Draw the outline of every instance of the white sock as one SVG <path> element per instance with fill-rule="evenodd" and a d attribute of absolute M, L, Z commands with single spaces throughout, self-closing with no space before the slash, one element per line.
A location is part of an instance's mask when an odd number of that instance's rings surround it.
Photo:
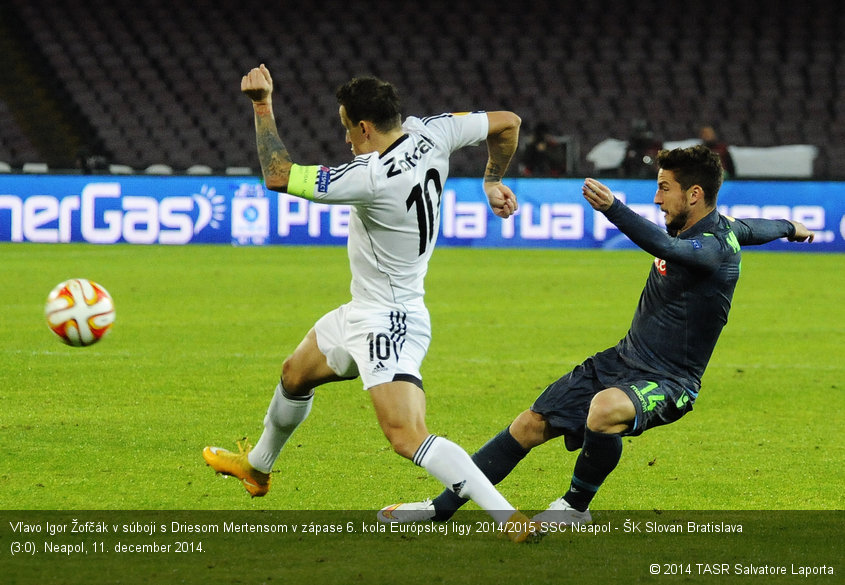
<path fill-rule="evenodd" d="M 470 498 L 491 515 L 495 521 L 502 523 L 509 521 L 515 509 L 498 491 L 461 447 L 445 438 L 430 434 L 414 455 L 413 461 L 440 481 L 448 489 L 465 498 Z"/>
<path fill-rule="evenodd" d="M 285 391 L 280 381 L 276 388 L 264 420 L 264 430 L 258 442 L 248 455 L 249 462 L 256 469 L 265 473 L 269 473 L 285 444 L 294 431 L 309 415 L 313 401 L 313 393 L 307 397 L 290 397 Z"/>

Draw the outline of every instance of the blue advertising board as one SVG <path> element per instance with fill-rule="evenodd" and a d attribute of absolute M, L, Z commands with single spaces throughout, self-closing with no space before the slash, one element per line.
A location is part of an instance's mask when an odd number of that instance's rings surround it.
<path fill-rule="evenodd" d="M 156 244 L 220 243 L 242 245 L 344 245 L 348 234 L 349 208 L 312 202 L 266 190 L 258 177 L 19 175 L 0 176 L 0 242 L 66 242 Z M 519 198 L 520 211 L 507 221 L 496 217 L 488 208 L 480 179 L 452 178 L 445 184 L 441 199 L 440 245 L 490 247 L 626 248 L 633 244 L 581 198 L 581 179 L 514 179 L 507 181 Z M 765 247 L 776 250 L 845 252 L 845 183 L 801 181 L 727 181 L 718 196 L 720 212 L 737 217 L 766 217 L 799 220 L 817 233 L 816 242 L 807 246 L 789 246 L 780 240 Z M 607 179 L 606 184 L 636 212 L 659 224 L 663 216 L 652 202 L 656 186 L 652 180 Z"/>

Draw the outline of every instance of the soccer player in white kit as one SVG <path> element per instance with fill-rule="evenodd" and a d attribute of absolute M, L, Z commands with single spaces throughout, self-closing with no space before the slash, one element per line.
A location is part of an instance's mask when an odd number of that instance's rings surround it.
<path fill-rule="evenodd" d="M 241 89 L 253 102 L 259 159 L 267 188 L 325 204 L 350 204 L 348 251 L 352 276 L 350 302 L 322 316 L 282 366 L 282 374 L 264 420 L 264 431 L 254 448 L 239 444 L 239 454 L 217 447 L 205 447 L 203 457 L 217 472 L 238 477 L 252 496 L 263 496 L 270 488 L 270 472 L 286 441 L 310 413 L 315 388 L 328 382 L 360 377 L 371 398 L 380 426 L 396 452 L 422 467 L 455 493 L 473 500 L 503 526 L 513 541 L 536 540 L 535 527 L 498 492 L 459 445 L 429 432 L 425 423 L 425 402 L 420 367 L 430 341 L 430 317 L 424 302 L 424 279 L 439 230 L 440 198 L 448 175 L 450 154 L 458 149 L 486 141 L 489 154 L 482 187 L 495 214 L 506 219 L 517 210 L 516 196 L 501 180 L 517 147 L 520 117 L 506 111 L 447 114 L 420 119 L 411 116 L 402 122 L 398 95 L 393 85 L 371 77 L 355 78 L 338 89 L 339 116 L 355 159 L 338 167 L 294 165 L 278 133 L 271 101 L 273 81 L 264 64 L 243 76 Z"/>

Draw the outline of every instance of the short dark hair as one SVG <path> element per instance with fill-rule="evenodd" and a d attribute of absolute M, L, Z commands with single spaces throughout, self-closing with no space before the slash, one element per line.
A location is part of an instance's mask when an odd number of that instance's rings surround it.
<path fill-rule="evenodd" d="M 671 150 L 661 150 L 656 157 L 659 168 L 673 172 L 682 189 L 686 190 L 698 184 L 703 190 L 705 195 L 705 203 L 709 206 L 715 206 L 717 199 L 718 192 L 721 186 L 724 171 L 719 156 L 704 145 L 697 145 L 687 148 L 678 148 Z"/>
<path fill-rule="evenodd" d="M 386 132 L 395 128 L 401 124 L 400 100 L 397 89 L 391 84 L 374 77 L 356 77 L 339 87 L 335 93 L 339 104 L 344 106 L 346 114 L 352 123 L 356 124 L 363 120 L 370 122 L 381 132 Z"/>

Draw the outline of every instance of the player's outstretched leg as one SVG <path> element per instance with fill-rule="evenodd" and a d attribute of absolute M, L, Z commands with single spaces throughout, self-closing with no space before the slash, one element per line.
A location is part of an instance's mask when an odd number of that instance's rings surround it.
<path fill-rule="evenodd" d="M 513 507 L 478 468 L 467 453 L 458 445 L 444 438 L 430 434 L 418 449 L 413 458 L 414 463 L 423 468 L 458 495 L 471 499 L 489 514 L 498 525 L 502 526 L 503 531 L 513 542 L 536 542 L 543 536 L 532 521 Z"/>
<path fill-rule="evenodd" d="M 492 438 L 473 455 L 471 459 L 492 484 L 499 484 L 529 452 L 518 443 L 510 433 L 508 427 Z M 446 488 L 442 493 L 433 500 L 428 499 L 420 502 L 394 504 L 383 509 L 378 514 L 378 519 L 383 522 L 417 522 L 429 520 L 436 521 L 445 521 L 451 518 L 454 513 L 469 500 Z"/>
<path fill-rule="evenodd" d="M 381 427 L 397 454 L 407 458 L 440 481 L 443 486 L 462 497 L 471 499 L 491 516 L 496 523 L 503 526 L 511 540 L 522 542 L 531 540 L 536 534 L 531 521 L 512 506 L 496 488 L 461 447 L 448 439 L 428 433 L 424 420 L 425 406 L 425 396 L 420 386 L 410 381 L 395 380 L 369 388 L 370 394 Z M 383 511 L 379 519 L 389 520 Z"/>

